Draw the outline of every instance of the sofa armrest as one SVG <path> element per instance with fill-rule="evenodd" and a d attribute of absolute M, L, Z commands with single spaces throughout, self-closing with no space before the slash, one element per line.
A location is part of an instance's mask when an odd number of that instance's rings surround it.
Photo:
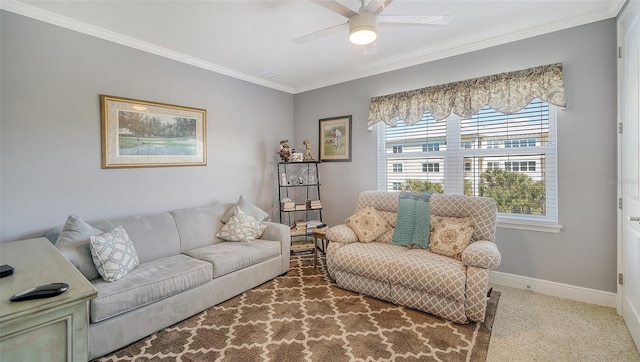
<path fill-rule="evenodd" d="M 283 257 L 282 273 L 288 272 L 290 265 L 290 250 L 291 242 L 290 229 L 287 225 L 271 222 L 265 221 L 263 222 L 267 227 L 259 240 L 266 240 L 277 241 L 281 243 L 281 254 Z"/>
<path fill-rule="evenodd" d="M 463 250 L 462 255 L 462 261 L 465 266 L 471 266 L 480 268 L 493 270 L 499 266 L 501 262 L 501 256 L 494 242 L 484 240 L 480 240 L 472 243 Z"/>
<path fill-rule="evenodd" d="M 347 224 L 341 224 L 336 226 L 330 227 L 326 232 L 326 238 L 331 242 L 337 242 L 346 244 L 360 241 L 355 233 Z"/>

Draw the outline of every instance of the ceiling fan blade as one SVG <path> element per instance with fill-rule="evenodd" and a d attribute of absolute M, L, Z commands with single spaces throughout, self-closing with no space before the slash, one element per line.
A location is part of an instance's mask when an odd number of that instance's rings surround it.
<path fill-rule="evenodd" d="M 334 0 L 309 0 L 312 2 L 327 9 L 339 14 L 347 18 L 357 14 L 356 12 L 338 2 Z"/>
<path fill-rule="evenodd" d="M 329 35 L 346 30 L 348 27 L 348 23 L 344 23 L 338 25 L 323 29 L 324 30 L 317 31 L 303 36 L 292 40 L 295 43 L 301 45 L 307 43 L 311 41 L 316 40 Z"/>
<path fill-rule="evenodd" d="M 407 15 L 409 16 L 397 15 L 380 15 L 378 18 L 378 24 L 386 26 L 401 25 L 448 25 L 451 21 L 453 17 L 451 16 L 415 16 Z"/>
<path fill-rule="evenodd" d="M 370 12 L 375 14 L 378 15 L 384 11 L 390 4 L 393 0 L 371 0 L 368 5 L 364 8 L 364 11 Z"/>
<path fill-rule="evenodd" d="M 365 56 L 377 54 L 377 46 L 375 42 L 372 42 L 372 43 L 365 45 L 362 46 L 363 51 Z"/>

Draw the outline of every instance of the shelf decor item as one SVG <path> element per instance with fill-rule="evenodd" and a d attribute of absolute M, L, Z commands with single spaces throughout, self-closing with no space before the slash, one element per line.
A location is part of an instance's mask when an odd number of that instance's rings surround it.
<path fill-rule="evenodd" d="M 283 162 L 288 162 L 291 155 L 291 150 L 289 145 L 288 140 L 281 140 L 280 143 L 280 149 L 277 153 L 280 157 L 282 161 Z"/>
<path fill-rule="evenodd" d="M 153 102 L 104 95 L 100 95 L 101 113 L 102 147 L 102 168 L 162 167 L 167 166 L 206 166 L 206 110 Z"/>
<path fill-rule="evenodd" d="M 351 133 L 352 115 L 321 119 L 319 121 L 319 160 L 323 162 L 334 161 L 351 161 Z"/>
<path fill-rule="evenodd" d="M 304 155 L 303 157 L 303 161 L 315 161 L 315 159 L 312 152 L 310 140 L 305 140 L 304 139 L 303 144 L 305 147 Z"/>

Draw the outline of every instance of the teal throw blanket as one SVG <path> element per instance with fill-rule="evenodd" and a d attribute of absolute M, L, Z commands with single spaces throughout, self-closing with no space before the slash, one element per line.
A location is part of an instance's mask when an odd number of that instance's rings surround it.
<path fill-rule="evenodd" d="M 418 193 L 412 193 L 402 192 L 399 196 L 397 221 L 392 240 L 392 244 L 410 247 L 415 246 L 421 248 L 427 248 L 429 244 L 430 228 L 430 210 L 429 201 L 431 194 L 430 192 Z"/>

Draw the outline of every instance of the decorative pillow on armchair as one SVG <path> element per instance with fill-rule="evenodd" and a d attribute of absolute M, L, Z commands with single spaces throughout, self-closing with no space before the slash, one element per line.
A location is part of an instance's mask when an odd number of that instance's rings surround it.
<path fill-rule="evenodd" d="M 461 260 L 461 252 L 469 245 L 474 229 L 474 225 L 471 218 L 464 218 L 446 217 L 431 215 L 430 220 L 430 233 L 429 250 L 434 253 L 451 257 Z"/>
<path fill-rule="evenodd" d="M 346 224 L 356 233 L 360 242 L 369 242 L 373 241 L 382 235 L 387 231 L 391 229 L 391 227 L 382 217 L 375 208 L 371 206 L 367 206 L 345 220 Z"/>
<path fill-rule="evenodd" d="M 90 236 L 90 248 L 94 263 L 98 272 L 106 282 L 113 282 L 122 278 L 132 270 L 139 264 L 137 253 L 131 240 L 121 225 L 110 231 L 98 236 Z"/>
<path fill-rule="evenodd" d="M 226 224 L 216 233 L 216 237 L 229 241 L 253 241 L 261 237 L 267 227 L 265 224 L 259 221 L 254 217 L 243 212 L 238 206 L 233 206 L 233 214 Z"/>

